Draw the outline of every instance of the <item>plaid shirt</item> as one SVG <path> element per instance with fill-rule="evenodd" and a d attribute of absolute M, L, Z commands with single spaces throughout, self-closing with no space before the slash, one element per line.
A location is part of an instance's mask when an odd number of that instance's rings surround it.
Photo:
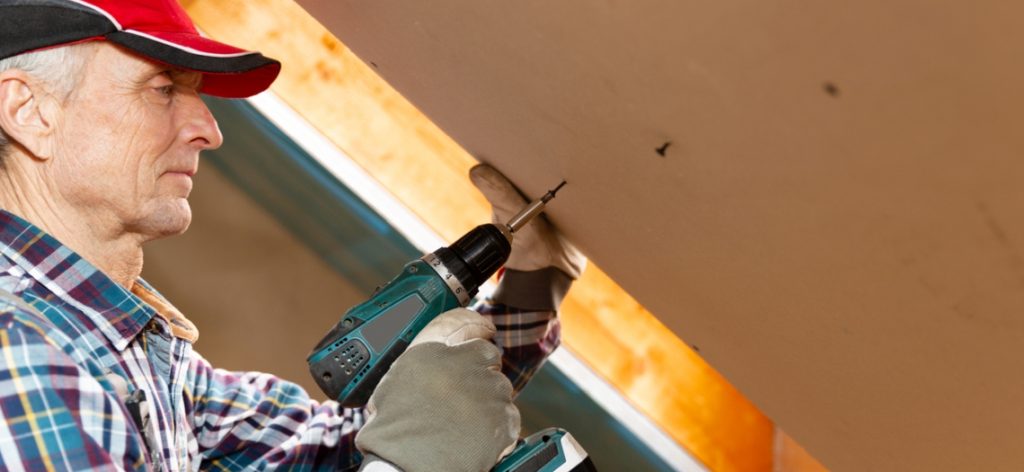
<path fill-rule="evenodd" d="M 335 402 L 315 402 L 297 385 L 263 373 L 235 373 L 214 368 L 191 348 L 198 335 L 195 326 L 140 278 L 130 290 L 119 285 L 67 247 L 34 226 L 6 212 L 0 211 L 0 470 L 269 470 L 332 470 L 358 467 L 361 457 L 354 447 L 355 434 L 366 419 L 361 409 L 341 409 Z M 477 309 L 492 317 L 499 330 L 496 340 L 504 349 L 504 369 L 518 391 L 559 342 L 559 324 L 553 312 L 528 312 L 486 303 Z"/>

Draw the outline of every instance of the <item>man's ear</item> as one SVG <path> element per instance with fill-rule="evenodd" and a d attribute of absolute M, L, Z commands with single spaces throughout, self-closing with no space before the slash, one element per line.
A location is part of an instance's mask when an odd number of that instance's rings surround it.
<path fill-rule="evenodd" d="M 8 137 L 37 159 L 47 159 L 52 157 L 53 141 L 52 113 L 54 112 L 52 98 L 44 89 L 41 83 L 21 70 L 8 70 L 0 73 L 0 126 Z"/>

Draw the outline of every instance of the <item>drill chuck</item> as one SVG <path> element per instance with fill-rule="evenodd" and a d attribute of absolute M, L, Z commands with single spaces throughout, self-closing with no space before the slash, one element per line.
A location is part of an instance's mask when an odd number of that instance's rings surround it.
<path fill-rule="evenodd" d="M 476 290 L 504 265 L 511 253 L 511 243 L 498 227 L 492 224 L 485 224 L 476 227 L 447 248 L 466 266 L 467 272 L 458 277 L 465 287 L 470 290 L 470 297 L 476 294 Z"/>

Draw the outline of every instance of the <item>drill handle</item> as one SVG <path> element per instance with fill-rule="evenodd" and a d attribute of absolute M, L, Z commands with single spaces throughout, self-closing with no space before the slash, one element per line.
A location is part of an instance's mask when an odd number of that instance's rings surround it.
<path fill-rule="evenodd" d="M 317 384 L 330 398 L 339 401 L 344 407 L 360 407 L 365 405 L 376 386 L 395 360 L 403 353 L 416 335 L 431 321 L 445 311 L 461 306 L 460 301 L 431 267 L 424 260 L 417 260 L 406 265 L 402 272 L 378 291 L 367 301 L 350 309 L 316 346 L 307 360 L 312 375 Z"/>

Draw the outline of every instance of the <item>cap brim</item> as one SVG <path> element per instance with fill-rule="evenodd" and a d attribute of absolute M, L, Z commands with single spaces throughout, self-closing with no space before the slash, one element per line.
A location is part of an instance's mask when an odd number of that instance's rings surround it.
<path fill-rule="evenodd" d="M 4 59 L 25 53 L 60 45 L 69 44 L 87 39 L 101 37 L 116 30 L 115 26 L 105 17 L 90 9 L 79 5 L 47 0 L 30 1 L 0 1 L 0 59 Z"/>
<path fill-rule="evenodd" d="M 175 67 L 203 73 L 202 93 L 225 98 L 242 98 L 255 95 L 269 88 L 280 72 L 281 63 L 257 52 L 247 51 L 194 34 L 176 33 L 146 33 L 129 30 L 110 33 L 105 36 L 110 41 L 156 61 Z"/>

